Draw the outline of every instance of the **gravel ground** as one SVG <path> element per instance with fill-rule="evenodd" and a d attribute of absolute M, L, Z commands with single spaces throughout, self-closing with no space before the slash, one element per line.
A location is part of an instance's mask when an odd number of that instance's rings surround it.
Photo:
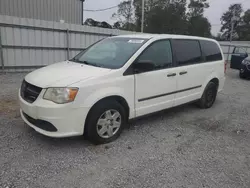
<path fill-rule="evenodd" d="M 238 71 L 228 70 L 224 91 L 219 95 L 215 104 L 211 109 L 205 110 L 198 109 L 193 105 L 187 105 L 162 112 L 130 123 L 130 128 L 126 129 L 118 140 L 110 144 L 95 146 L 79 137 L 60 139 L 54 139 L 43 136 L 28 127 L 21 119 L 18 111 L 17 92 L 24 74 L 0 74 L 1 89 L 0 94 L 0 187 L 8 188 L 15 187 L 29 187 L 33 188 L 40 187 L 54 188 L 59 187 L 82 187 L 86 188 L 97 187 L 106 187 L 113 188 L 124 187 L 136 188 L 143 187 L 171 187 L 175 188 L 188 187 L 235 188 L 250 187 L 250 125 L 249 121 L 250 107 L 250 81 L 238 79 Z"/>

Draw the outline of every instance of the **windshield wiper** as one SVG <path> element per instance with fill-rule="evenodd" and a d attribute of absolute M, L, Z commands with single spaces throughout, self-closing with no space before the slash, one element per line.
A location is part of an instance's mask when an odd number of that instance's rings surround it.
<path fill-rule="evenodd" d="M 69 61 L 71 61 L 80 63 L 93 66 L 98 67 L 103 67 L 101 65 L 94 63 L 88 63 L 90 62 L 83 60 L 85 61 L 81 61 L 77 59 L 74 58 Z"/>
<path fill-rule="evenodd" d="M 78 59 L 73 58 L 73 59 L 68 60 L 71 61 L 84 64 L 90 65 L 90 63 L 86 61 L 81 61 Z"/>
<path fill-rule="evenodd" d="M 103 68 L 104 67 L 100 65 L 95 63 L 90 63 L 87 65 L 93 65 L 91 66 L 99 67 Z"/>

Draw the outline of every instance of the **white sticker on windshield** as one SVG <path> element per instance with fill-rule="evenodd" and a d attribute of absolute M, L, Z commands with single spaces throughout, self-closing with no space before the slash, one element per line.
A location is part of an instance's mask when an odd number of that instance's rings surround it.
<path fill-rule="evenodd" d="M 132 39 L 134 40 L 129 40 L 128 43 L 131 43 L 140 44 L 144 42 L 144 40 L 140 40 Z"/>

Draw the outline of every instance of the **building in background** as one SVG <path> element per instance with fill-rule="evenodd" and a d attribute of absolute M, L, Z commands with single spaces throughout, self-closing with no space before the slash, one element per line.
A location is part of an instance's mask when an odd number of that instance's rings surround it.
<path fill-rule="evenodd" d="M 0 0 L 0 15 L 5 15 L 25 18 L 29 18 L 43 20 L 61 22 L 76 24 L 82 24 L 83 22 L 83 4 L 84 0 Z"/>

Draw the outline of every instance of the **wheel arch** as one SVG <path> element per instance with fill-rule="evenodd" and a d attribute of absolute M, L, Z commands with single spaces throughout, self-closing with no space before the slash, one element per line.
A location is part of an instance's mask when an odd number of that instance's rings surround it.
<path fill-rule="evenodd" d="M 216 77 L 212 79 L 207 83 L 211 82 L 215 83 L 217 87 L 218 90 L 219 86 L 219 79 Z"/>
<path fill-rule="evenodd" d="M 212 82 L 216 84 L 217 85 L 217 89 L 219 89 L 220 80 L 217 74 L 215 73 L 217 72 L 212 72 L 214 73 L 210 74 L 204 82 L 202 86 L 202 91 L 201 89 L 200 97 L 202 96 L 209 82 Z"/>
<path fill-rule="evenodd" d="M 95 106 L 104 101 L 111 100 L 113 100 L 117 102 L 122 106 L 123 106 L 125 111 L 127 120 L 129 119 L 130 112 L 130 108 L 128 103 L 125 98 L 119 95 L 110 95 L 112 96 L 107 96 L 101 99 L 100 99 L 94 103 L 88 112 L 86 118 L 84 128 L 84 133 L 86 136 L 87 132 L 87 128 L 86 130 L 87 126 L 88 120 L 90 116 L 91 112 Z"/>
<path fill-rule="evenodd" d="M 217 72 L 214 72 L 208 76 L 203 85 L 203 89 L 204 91 L 206 87 L 209 82 L 211 82 L 215 83 L 218 87 L 219 88 L 220 81 L 219 76 L 215 73 Z"/>

